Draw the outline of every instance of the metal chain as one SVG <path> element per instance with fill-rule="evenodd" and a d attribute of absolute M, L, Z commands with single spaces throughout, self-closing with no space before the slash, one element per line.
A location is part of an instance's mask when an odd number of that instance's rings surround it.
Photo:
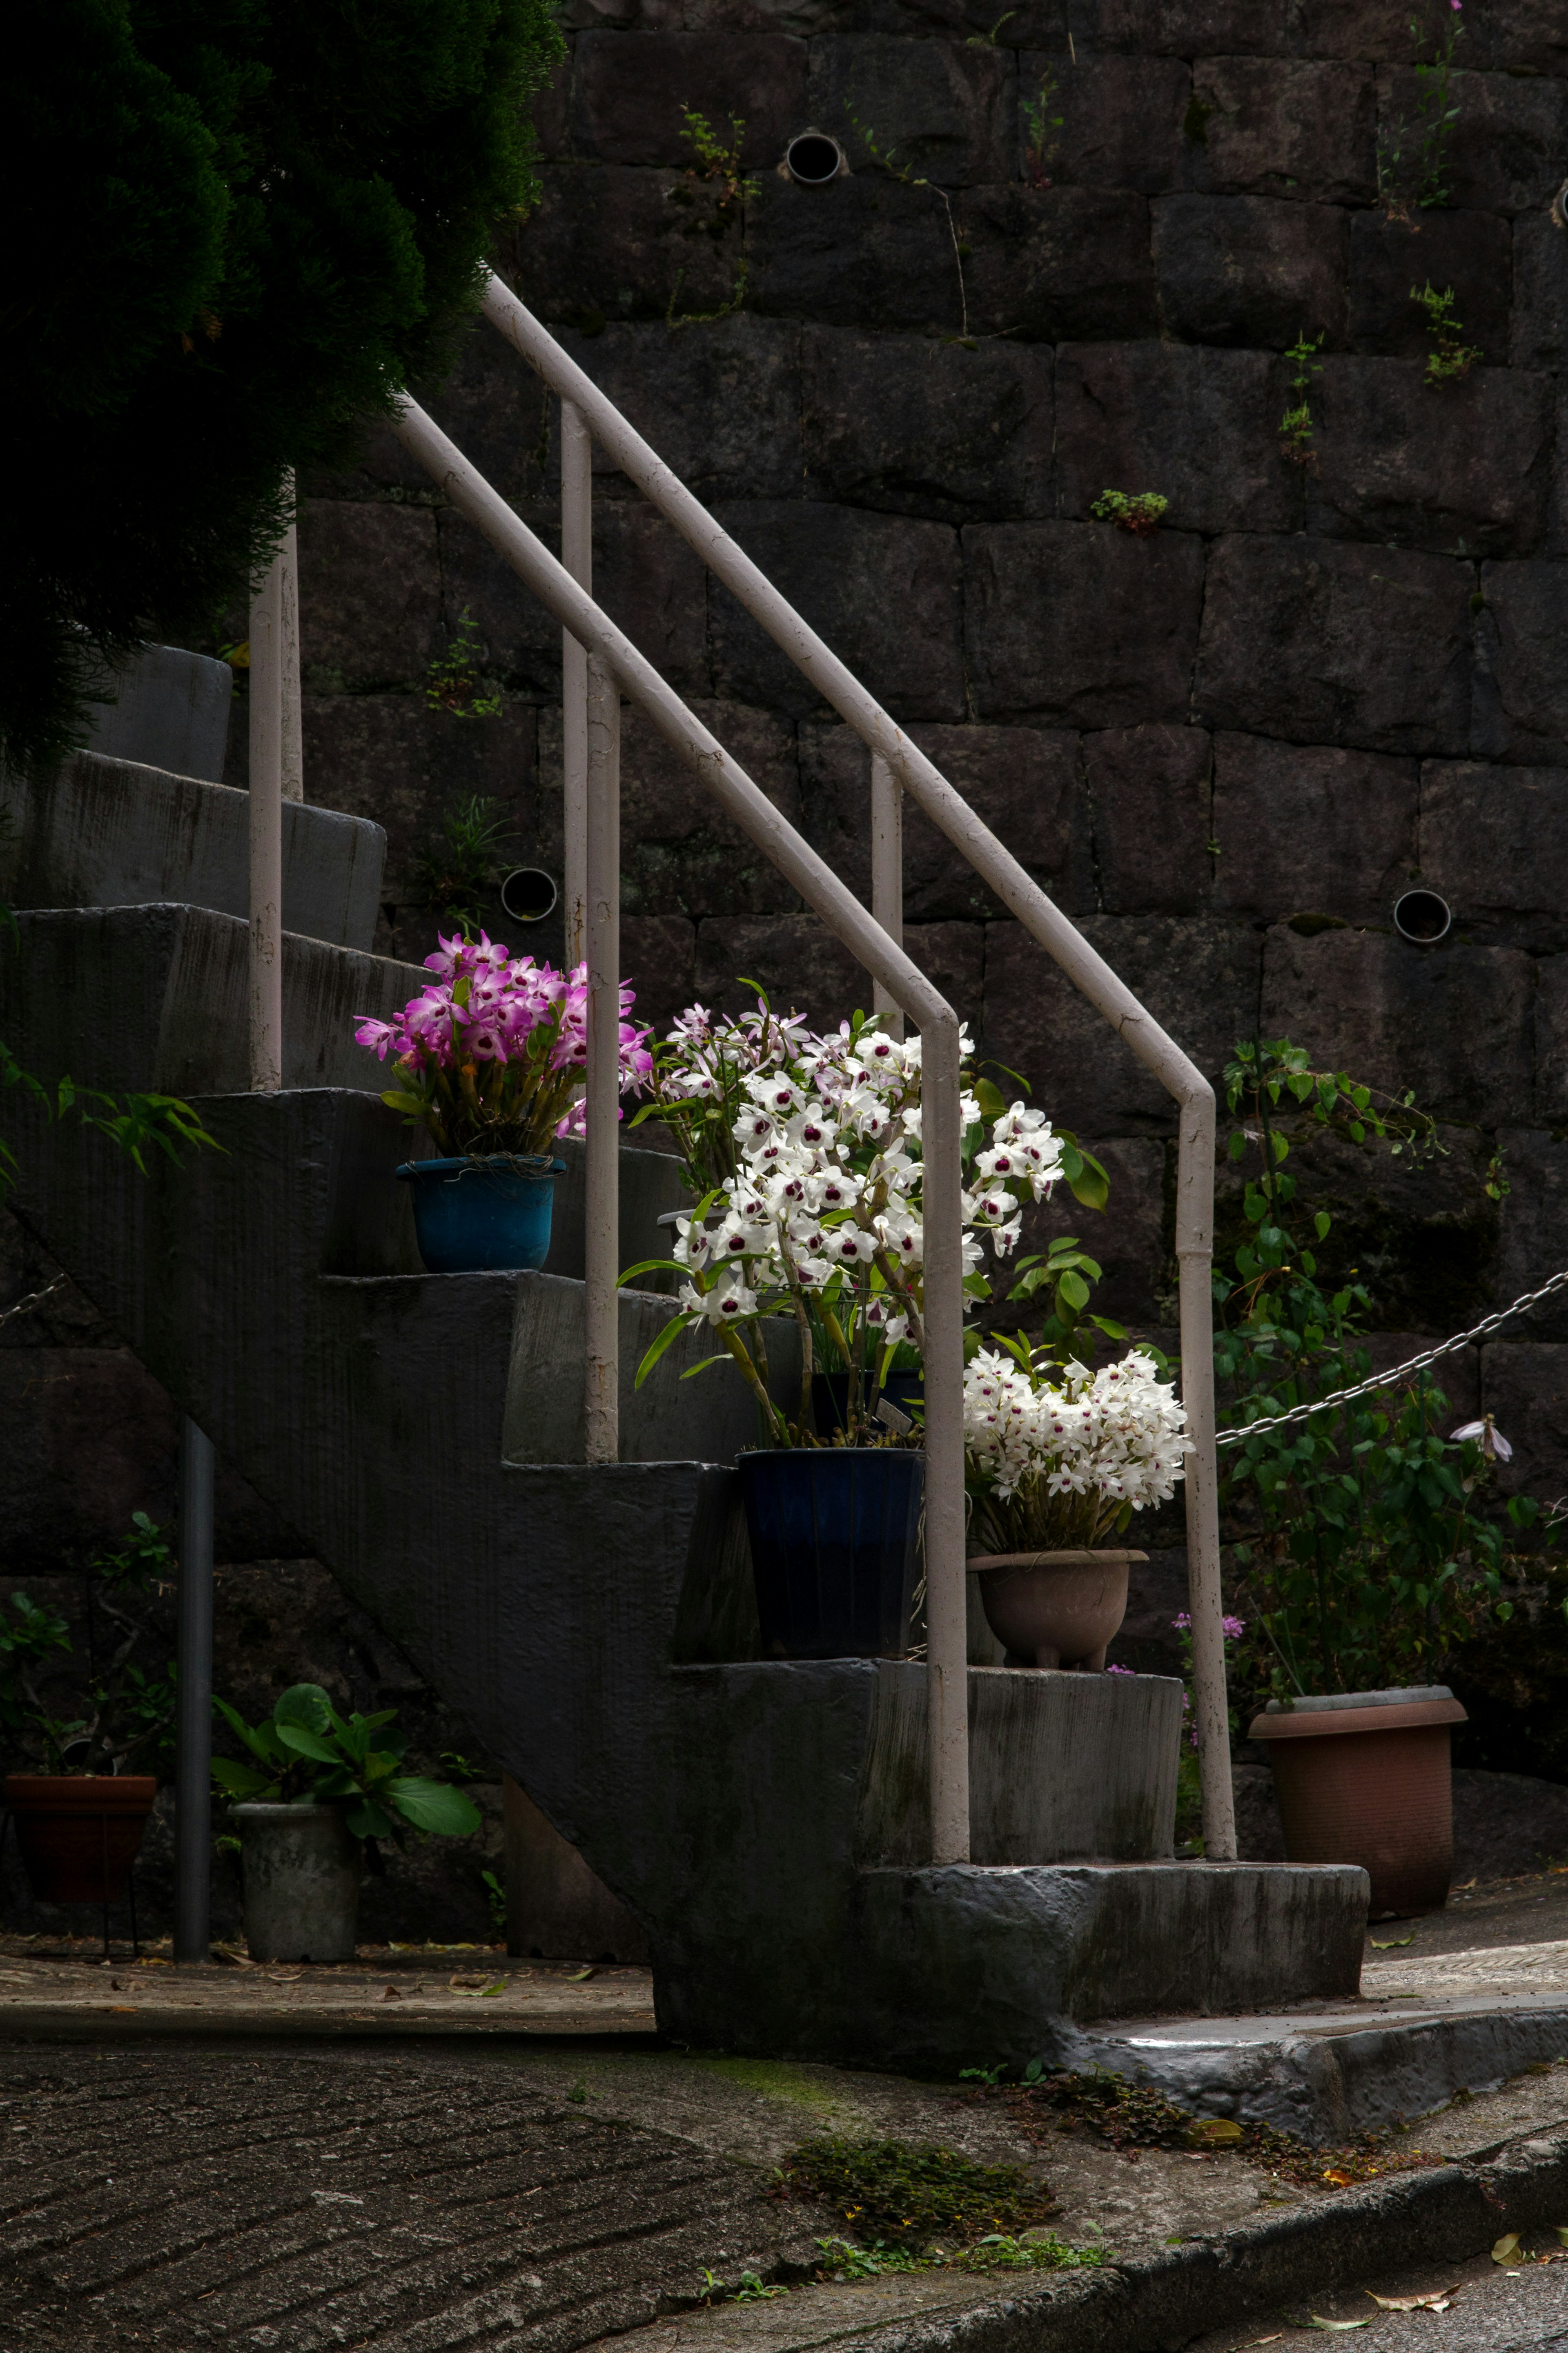
<path fill-rule="evenodd" d="M 1282 1413 L 1216 1433 L 1215 1446 L 1234 1445 L 1253 1435 L 1303 1420 L 1311 1415 L 1365 1395 L 1384 1389 L 1411 1373 L 1425 1369 L 1443 1356 L 1495 1330 L 1500 1325 L 1568 1284 L 1567 1270 L 1557 1273 L 1537 1290 L 1517 1299 L 1510 1306 L 1491 1315 L 1468 1331 L 1457 1335 L 1400 1365 L 1376 1374 L 1352 1387 L 1341 1389 Z"/>

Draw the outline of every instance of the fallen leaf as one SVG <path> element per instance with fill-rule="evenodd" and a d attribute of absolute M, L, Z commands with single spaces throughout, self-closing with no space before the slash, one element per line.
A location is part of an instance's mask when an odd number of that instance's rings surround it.
<path fill-rule="evenodd" d="M 1205 2145 L 1215 2145 L 1239 2142 L 1243 2137 L 1243 2128 L 1232 2119 L 1212 2118 L 1195 2122 L 1189 2129 L 1188 2138 Z"/>
<path fill-rule="evenodd" d="M 488 1982 L 483 1976 L 467 1974 L 455 1974 L 448 1978 L 448 1986 L 455 1989 L 479 1989 Z"/>
<path fill-rule="evenodd" d="M 1369 1943 L 1373 1950 L 1384 1951 L 1406 1947 L 1414 1942 L 1415 1930 L 1404 1938 L 1383 1941 L 1369 1938 Z"/>
<path fill-rule="evenodd" d="M 1568 2248 L 1568 2225 L 1556 2226 L 1556 2234 L 1561 2243 Z"/>
<path fill-rule="evenodd" d="M 403 1998 L 401 1991 L 389 1984 L 385 1989 L 381 1999 L 383 2002 L 393 2001 L 400 2001 Z"/>
<path fill-rule="evenodd" d="M 595 1973 L 595 1968 L 592 1966 L 566 1973 L 566 1982 L 580 1982 L 592 1978 Z"/>
<path fill-rule="evenodd" d="M 1354 2176 L 1338 2168 L 1327 2168 L 1322 2175 L 1322 2179 L 1336 2187 L 1354 2186 Z"/>
<path fill-rule="evenodd" d="M 1372 2325 L 1370 2317 L 1347 2320 L 1327 2319 L 1314 2314 L 1310 2316 L 1309 2326 L 1321 2331 L 1339 2333 Z"/>
<path fill-rule="evenodd" d="M 232 1947 L 224 1943 L 215 1942 L 211 1947 L 212 1955 L 223 1965 L 246 1968 L 250 1968 L 259 1966 L 247 1956 L 241 1954 Z"/>
<path fill-rule="evenodd" d="M 1426 2309 L 1435 2312 L 1447 2310 L 1450 2299 L 1458 2293 L 1458 2283 L 1450 2287 L 1406 2296 L 1388 2298 L 1377 2295 L 1372 2291 L 1364 2291 L 1381 2309 L 1392 2311 L 1413 2311 Z"/>
<path fill-rule="evenodd" d="M 1499 2264 L 1511 2264 L 1522 2263 L 1525 2258 L 1521 2249 L 1519 2233 L 1510 2232 L 1500 2238 L 1493 2245 L 1490 2251 L 1492 2262 Z"/>

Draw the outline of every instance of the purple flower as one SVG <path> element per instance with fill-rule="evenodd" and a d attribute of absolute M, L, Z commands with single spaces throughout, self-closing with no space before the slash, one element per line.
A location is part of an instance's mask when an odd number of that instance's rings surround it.
<path fill-rule="evenodd" d="M 1222 1630 L 1226 1639 L 1237 1640 L 1245 1632 L 1246 1621 L 1232 1616 L 1222 1617 Z"/>
<path fill-rule="evenodd" d="M 1190 1630 L 1191 1626 L 1191 1614 L 1184 1610 L 1171 1621 L 1173 1629 L 1179 1631 Z"/>
<path fill-rule="evenodd" d="M 1112 1663 L 1108 1665 L 1106 1671 L 1110 1674 L 1126 1676 L 1135 1676 L 1136 1671 L 1121 1665 Z"/>

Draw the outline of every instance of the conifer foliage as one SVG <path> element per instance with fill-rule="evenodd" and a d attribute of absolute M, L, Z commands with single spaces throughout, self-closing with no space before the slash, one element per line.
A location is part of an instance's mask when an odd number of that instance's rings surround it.
<path fill-rule="evenodd" d="M 13 437 L 8 495 L 0 504 L 0 754 L 23 765 L 53 759 L 75 737 L 106 659 L 152 634 L 191 641 L 263 566 L 282 523 L 285 471 L 342 459 L 359 425 L 404 386 L 439 375 L 496 231 L 535 195 L 528 104 L 562 50 L 547 0 L 22 0 L 7 89 L 6 199 L 9 289 L 1 307 Z"/>

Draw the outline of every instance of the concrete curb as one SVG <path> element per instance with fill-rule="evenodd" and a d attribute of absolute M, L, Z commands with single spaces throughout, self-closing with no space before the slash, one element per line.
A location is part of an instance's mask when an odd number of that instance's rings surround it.
<path fill-rule="evenodd" d="M 1186 2244 L 1142 2263 L 1067 2278 L 951 2315 L 893 2324 L 839 2340 L 886 2353 L 1173 2353 L 1198 2335 L 1413 2264 L 1450 2263 L 1484 2252 L 1504 2232 L 1568 2221 L 1568 2134 L 1524 2141 L 1494 2164 L 1465 2161 L 1372 2185 L 1309 2211 Z"/>

